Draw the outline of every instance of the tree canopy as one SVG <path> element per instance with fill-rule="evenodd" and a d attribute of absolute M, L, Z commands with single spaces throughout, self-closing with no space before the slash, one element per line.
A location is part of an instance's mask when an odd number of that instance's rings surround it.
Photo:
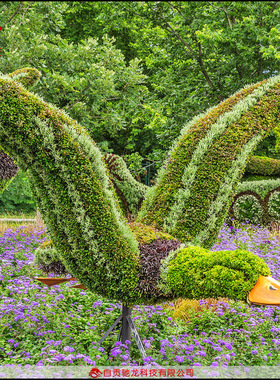
<path fill-rule="evenodd" d="M 68 1 L 57 2 L 45 1 L 5 1 L 0 4 L 1 50 L 0 70 L 5 74 L 26 66 L 35 67 L 43 73 L 42 78 L 32 90 L 48 101 L 63 109 L 85 126 L 102 151 L 124 156 L 137 171 L 141 166 L 141 158 L 154 161 L 159 168 L 175 138 L 188 120 L 225 99 L 242 87 L 272 76 L 278 72 L 280 55 L 279 46 L 279 1 L 251 1 L 247 2 L 215 1 L 200 2 L 194 1 L 152 1 L 148 2 L 136 1 L 92 1 L 88 2 Z M 272 133 L 257 149 L 257 154 L 278 158 L 274 148 L 276 136 Z"/>

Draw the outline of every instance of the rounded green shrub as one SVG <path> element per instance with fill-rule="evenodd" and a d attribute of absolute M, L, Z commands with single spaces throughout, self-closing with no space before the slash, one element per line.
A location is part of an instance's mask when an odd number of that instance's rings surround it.
<path fill-rule="evenodd" d="M 257 256 L 244 250 L 226 251 L 219 251 L 213 252 L 203 248 L 190 246 L 190 247 L 181 249 L 173 260 L 169 264 L 167 281 L 174 294 L 179 294 L 184 298 L 193 299 L 227 297 L 231 299 L 235 299 L 246 300 L 246 294 L 253 288 L 260 275 L 270 275 L 269 267 Z"/>

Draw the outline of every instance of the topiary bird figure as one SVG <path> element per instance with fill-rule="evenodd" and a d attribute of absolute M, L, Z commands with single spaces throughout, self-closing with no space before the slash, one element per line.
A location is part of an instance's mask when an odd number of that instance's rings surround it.
<path fill-rule="evenodd" d="M 267 265 L 255 255 L 243 250 L 213 252 L 209 251 L 225 218 L 237 186 L 243 174 L 248 158 L 258 144 L 272 128 L 277 128 L 280 109 L 280 75 L 245 88 L 203 114 L 196 117 L 185 126 L 169 153 L 168 157 L 159 174 L 155 186 L 148 189 L 137 217 L 136 226 L 126 220 L 119 201 L 102 154 L 86 131 L 63 111 L 45 102 L 9 76 L 0 76 L 0 144 L 15 160 L 18 166 L 28 173 L 32 188 L 58 256 L 68 272 L 82 283 L 78 286 L 128 305 L 143 303 L 149 304 L 180 297 L 194 298 L 217 297 L 228 297 L 234 299 L 245 299 L 249 292 L 249 302 L 280 305 L 280 284 L 269 277 L 270 271 Z M 145 228 L 148 233 L 155 234 L 156 238 L 141 245 L 139 236 Z M 164 237 L 157 237 L 161 232 L 169 235 Z"/>

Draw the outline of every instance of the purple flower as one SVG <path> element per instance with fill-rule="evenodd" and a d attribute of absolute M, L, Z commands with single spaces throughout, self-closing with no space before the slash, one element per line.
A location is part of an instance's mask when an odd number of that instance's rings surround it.
<path fill-rule="evenodd" d="M 117 348 L 115 350 L 114 348 L 111 352 L 112 356 L 115 357 L 119 354 L 123 353 L 122 352 L 121 349 Z"/>
<path fill-rule="evenodd" d="M 220 364 L 219 363 L 215 361 L 213 362 L 212 362 L 211 366 L 216 367 Z"/>
<path fill-rule="evenodd" d="M 198 354 L 201 356 L 206 356 L 206 352 L 202 351 L 198 351 Z"/>
<path fill-rule="evenodd" d="M 175 356 L 175 358 L 178 363 L 182 363 L 184 361 L 184 357 L 182 356 L 177 356 L 179 355 Z"/>
<path fill-rule="evenodd" d="M 231 344 L 226 342 L 225 344 L 225 348 L 229 349 L 227 350 L 232 350 L 232 348 L 233 348 Z"/>
<path fill-rule="evenodd" d="M 69 346 L 65 346 L 64 349 L 65 352 L 74 352 L 75 350 L 75 349 Z"/>

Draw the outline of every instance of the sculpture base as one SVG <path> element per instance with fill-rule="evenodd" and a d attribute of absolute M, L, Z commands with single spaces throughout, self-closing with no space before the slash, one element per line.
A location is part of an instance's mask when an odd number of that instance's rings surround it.
<path fill-rule="evenodd" d="M 131 340 L 131 331 L 132 331 L 135 341 L 143 359 L 147 356 L 146 355 L 144 347 L 140 337 L 137 331 L 133 321 L 131 317 L 131 308 L 128 307 L 123 305 L 122 308 L 122 313 L 115 321 L 102 337 L 98 343 L 101 344 L 116 327 L 121 323 L 120 329 L 119 330 L 118 341 L 121 341 L 124 345 L 126 340 L 132 341 Z"/>

